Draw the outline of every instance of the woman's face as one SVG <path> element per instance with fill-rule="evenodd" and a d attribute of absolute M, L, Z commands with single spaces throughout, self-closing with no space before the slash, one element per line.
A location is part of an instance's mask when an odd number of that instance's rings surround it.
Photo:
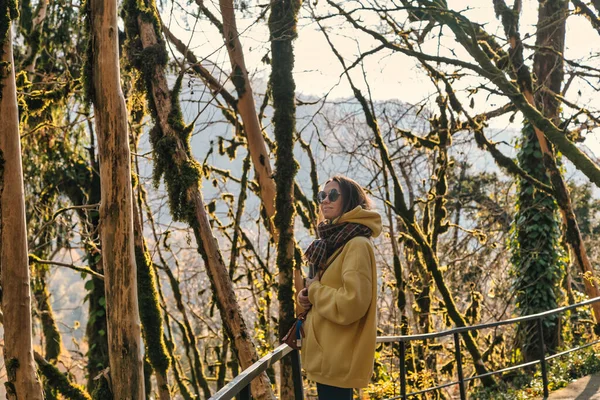
<path fill-rule="evenodd" d="M 342 215 L 343 211 L 343 200 L 341 194 L 341 189 L 339 184 L 335 181 L 329 181 L 325 186 L 322 191 L 328 196 L 321 201 L 320 206 L 321 211 L 325 219 L 332 220 Z M 332 190 L 335 190 L 339 194 L 335 200 L 336 201 L 331 201 L 330 196 Z"/>

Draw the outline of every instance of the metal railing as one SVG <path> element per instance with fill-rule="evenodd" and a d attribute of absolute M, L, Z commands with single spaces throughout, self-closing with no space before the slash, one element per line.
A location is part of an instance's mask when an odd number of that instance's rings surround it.
<path fill-rule="evenodd" d="M 243 371 L 208 400 L 228 400 L 235 397 L 239 400 L 251 400 L 250 389 L 250 382 L 264 372 L 272 365 L 288 355 L 291 357 L 295 399 L 303 399 L 303 387 L 300 362 L 299 352 L 293 349 L 286 344 L 282 344 L 274 350 L 263 357 L 251 366 Z"/>
<path fill-rule="evenodd" d="M 466 394 L 465 383 L 475 380 L 534 365 L 540 364 L 542 377 L 544 398 L 548 398 L 548 380 L 547 361 L 593 345 L 600 342 L 598 340 L 546 357 L 543 336 L 543 319 L 550 316 L 600 301 L 600 296 L 586 301 L 536 314 L 495 322 L 470 326 L 460 327 L 444 331 L 417 335 L 377 337 L 377 343 L 392 343 L 399 342 L 400 388 L 400 396 L 389 398 L 388 400 L 402 399 L 451 386 L 458 385 L 461 400 L 466 400 Z M 504 325 L 521 323 L 528 321 L 537 321 L 537 334 L 539 338 L 540 350 L 539 360 L 524 363 L 479 375 L 464 377 L 460 339 L 460 335 L 473 331 L 492 328 Z M 458 380 L 414 392 L 407 393 L 406 366 L 406 342 L 432 339 L 452 335 L 454 340 L 454 349 Z M 298 351 L 293 350 L 287 344 L 282 344 L 273 351 L 269 353 L 239 375 L 215 394 L 209 400 L 228 400 L 235 397 L 240 400 L 250 400 L 250 384 L 252 380 L 265 371 L 272 365 L 290 353 L 292 359 L 295 399 L 303 399 L 302 381 Z"/>

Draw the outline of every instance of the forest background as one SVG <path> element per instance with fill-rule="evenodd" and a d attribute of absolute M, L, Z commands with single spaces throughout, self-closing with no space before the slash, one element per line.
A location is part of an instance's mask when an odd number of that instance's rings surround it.
<path fill-rule="evenodd" d="M 2 160 L 2 323 L 4 362 L 0 390 L 45 393 L 45 398 L 206 398 L 278 343 L 294 316 L 294 287 L 307 272 L 300 253 L 313 239 L 318 218 L 316 192 L 330 176 L 339 172 L 355 179 L 367 188 L 384 220 L 385 234 L 376 240 L 379 275 L 379 329 L 381 335 L 423 333 L 539 312 L 597 296 L 599 210 L 600 100 L 596 94 L 600 80 L 600 4 L 596 1 L 400 1 L 230 2 L 128 0 L 122 1 L 0 1 L 0 39 L 4 43 L 0 124 Z M 537 357 L 540 345 L 530 325 L 463 336 L 467 371 L 480 373 Z M 456 374 L 451 341 L 416 344 L 409 349 L 409 384 L 415 388 L 441 384 Z M 599 307 L 545 320 L 544 347 L 551 353 L 589 340 L 600 319 Z M 397 392 L 397 349 L 380 347 L 372 386 L 361 395 L 379 399 Z M 291 398 L 290 364 L 285 362 L 252 385 L 255 398 Z M 533 385 L 528 374 L 484 380 L 469 391 L 480 396 L 500 384 L 500 393 Z M 23 312 L 24 292 L 13 291 L 17 268 L 29 274 L 20 281 L 31 294 L 31 313 Z M 6 216 L 21 203 L 27 224 L 22 236 Z M 24 197 L 9 180 L 9 166 L 23 164 Z M 115 221 L 131 221 L 131 226 L 112 225 L 108 203 L 129 198 Z M 21 143 L 21 160 L 7 158 L 10 137 Z M 131 157 L 111 150 L 111 137 L 129 144 Z M 599 364 L 590 358 L 569 361 L 575 365 Z M 9 251 L 24 248 L 23 263 Z M 444 398 L 453 392 L 438 392 L 431 397 Z M 34 358 L 42 384 L 36 384 Z M 106 60 L 117 68 L 106 73 Z M 307 396 L 315 393 L 307 381 Z M 14 108 L 5 108 L 14 95 Z"/>

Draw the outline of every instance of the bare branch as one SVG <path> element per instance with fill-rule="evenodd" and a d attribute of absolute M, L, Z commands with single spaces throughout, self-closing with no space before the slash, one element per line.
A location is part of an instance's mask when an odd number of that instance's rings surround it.
<path fill-rule="evenodd" d="M 80 272 L 87 273 L 99 279 L 104 280 L 104 276 L 98 273 L 87 267 L 78 266 L 74 265 L 51 260 L 43 260 L 32 254 L 28 254 L 29 262 L 34 263 L 48 265 L 54 265 L 64 267 Z"/>

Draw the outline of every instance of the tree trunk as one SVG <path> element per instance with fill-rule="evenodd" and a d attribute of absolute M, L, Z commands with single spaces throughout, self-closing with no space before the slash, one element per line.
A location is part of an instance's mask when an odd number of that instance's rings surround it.
<path fill-rule="evenodd" d="M 113 395 L 115 399 L 145 399 L 140 325 L 138 309 L 136 268 L 134 251 L 130 157 L 127 128 L 127 113 L 120 83 L 117 14 L 117 1 L 90 0 L 89 13 L 91 57 L 93 100 L 99 148 L 101 191 L 101 233 L 108 329 L 110 372 Z"/>
<path fill-rule="evenodd" d="M 261 200 L 267 216 L 267 224 L 274 241 L 277 242 L 279 233 L 273 225 L 273 218 L 275 214 L 275 202 L 276 190 L 266 145 L 256 110 L 252 89 L 245 64 L 244 55 L 237 28 L 234 5 L 232 0 L 220 0 L 219 4 L 223 19 L 223 34 L 232 67 L 231 79 L 236 88 L 238 95 L 237 109 L 242 119 L 250 153 L 255 170 L 256 178 L 258 182 Z M 300 4 L 298 0 L 290 0 L 286 6 L 291 10 L 295 9 L 294 16 L 291 26 L 286 28 L 295 32 L 296 18 L 298 6 L 293 4 Z M 296 268 L 294 272 L 294 286 L 297 292 L 304 287 L 300 269 Z M 291 49 L 291 38 L 289 40 Z"/>
<path fill-rule="evenodd" d="M 560 121 L 558 113 L 560 105 L 552 93 L 561 93 L 564 76 L 564 62 L 562 56 L 564 52 L 566 31 L 566 21 L 568 10 L 568 1 L 560 0 L 541 2 L 538 13 L 538 31 L 535 45 L 539 48 L 534 57 L 534 71 L 537 77 L 537 84 L 542 87 L 536 91 L 535 104 L 545 117 L 551 120 L 557 125 Z M 571 250 L 572 255 L 582 274 L 586 293 L 590 298 L 600 296 L 600 292 L 595 281 L 591 279 L 594 275 L 593 269 L 588 256 L 573 208 L 568 188 L 556 163 L 554 153 L 546 138 L 541 131 L 536 130 L 537 138 L 544 153 L 544 163 L 550 174 L 550 179 L 555 192 L 555 197 L 560 208 L 566 233 L 566 240 Z M 600 304 L 594 302 L 593 307 L 596 324 L 600 324 Z M 549 48 L 556 51 L 548 51 L 543 48 Z M 550 92 L 543 89 L 545 87 L 549 88 Z M 528 98 L 531 104 L 531 93 Z"/>
<path fill-rule="evenodd" d="M 293 154 L 296 130 L 295 82 L 293 77 L 294 55 L 292 42 L 297 36 L 296 26 L 300 0 L 272 0 L 269 24 L 272 60 L 272 68 L 270 82 L 272 90 L 274 111 L 273 119 L 276 147 L 276 180 L 277 196 L 275 200 L 276 214 L 274 218 L 275 229 L 278 233 L 277 254 L 278 281 L 279 319 L 279 338 L 284 336 L 294 320 L 294 305 L 295 301 L 294 286 L 294 254 L 295 246 L 293 229 L 294 225 L 294 182 L 298 166 Z M 289 399 L 294 398 L 294 391 L 292 375 L 292 356 L 281 360 L 280 377 L 280 398 Z M 230 56 L 233 62 L 239 42 L 230 51 Z M 253 104 L 251 94 L 245 94 Z M 240 94 L 240 101 L 244 95 Z M 228 47 L 234 45 L 230 42 Z"/>
<path fill-rule="evenodd" d="M 518 213 L 515 219 L 517 247 L 513 251 L 513 258 L 516 270 L 516 303 L 522 315 L 526 315 L 545 311 L 558 306 L 557 298 L 562 278 L 562 269 L 560 261 L 558 237 L 560 233 L 556 217 L 557 206 L 552 197 L 540 191 L 535 190 L 530 183 L 520 179 L 518 201 Z M 564 51 L 566 13 L 568 9 L 568 2 L 560 1 L 546 1 L 539 6 L 536 45 L 554 49 L 557 54 L 539 48 L 535 54 L 533 67 L 537 77 L 537 84 L 541 86 L 537 93 L 535 101 L 529 84 L 524 79 L 520 82 L 527 98 L 544 116 L 557 124 L 559 101 L 542 89 L 546 87 L 559 93 L 561 89 L 564 75 L 564 64 L 561 56 Z M 556 164 L 552 148 L 543 133 L 538 129 L 533 130 L 528 123 L 524 128 L 519 161 L 520 166 L 530 175 L 544 183 L 552 185 L 555 193 L 562 192 L 566 188 L 559 169 Z M 524 323 L 519 325 L 522 352 L 525 362 L 539 358 L 541 344 L 535 332 L 537 328 L 533 323 Z M 554 352 L 560 343 L 560 318 L 548 318 L 543 340 L 547 351 Z M 570 206 L 566 207 L 564 201 L 561 210 L 564 219 Z M 514 53 L 523 51 L 517 46 L 518 38 L 511 50 Z M 546 171 L 553 177 L 549 182 Z"/>
<path fill-rule="evenodd" d="M 153 129 L 151 139 L 155 157 L 155 177 L 165 175 L 165 181 L 169 194 L 171 211 L 176 220 L 185 221 L 193 228 L 200 254 L 202 255 L 224 325 L 242 367 L 247 368 L 259 359 L 242 315 L 227 268 L 223 261 L 216 239 L 213 235 L 199 186 L 200 174 L 197 163 L 191 156 L 187 139 L 191 128 L 184 125 L 177 97 L 181 82 L 178 82 L 172 93 L 168 88 L 165 70 L 167 54 L 160 33 L 154 29 L 161 25 L 157 19 L 154 24 L 141 15 L 137 1 L 127 0 L 124 5 L 126 16 L 127 33 L 132 44 L 139 43 L 142 47 L 128 50 L 133 63 L 141 70 L 149 92 L 147 94 L 156 125 Z M 254 380 L 251 386 L 252 394 L 255 399 L 270 399 L 274 398 L 267 375 L 263 374 Z M 145 58 L 145 50 L 152 59 Z M 153 3 L 150 9 L 156 9 Z M 147 65 L 150 60 L 153 64 Z"/>
<path fill-rule="evenodd" d="M 517 211 L 513 222 L 515 235 L 511 260 L 514 266 L 515 305 L 521 315 L 528 315 L 545 311 L 558 307 L 558 300 L 563 268 L 560 255 L 560 223 L 558 219 L 558 207 L 553 197 L 546 193 L 535 189 L 529 181 L 519 179 Z M 527 124 L 524 129 L 518 156 L 519 164 L 528 174 L 544 183 L 549 181 L 539 148 L 539 144 L 530 124 Z M 532 361 L 539 358 L 541 343 L 536 333 L 537 325 L 534 321 L 519 324 L 519 342 L 525 362 Z M 560 332 L 560 318 L 549 316 L 545 321 L 544 337 L 543 341 L 547 350 L 552 353 L 559 346 Z"/>
<path fill-rule="evenodd" d="M 2 290 L 2 298 L 1 302 L 4 321 L 4 359 L 7 377 L 6 388 L 8 399 L 43 399 L 42 389 L 34 361 L 32 341 L 31 297 L 25 213 L 23 175 L 22 168 L 18 110 L 12 44 L 11 24 L 9 20 L 1 19 L 0 28 L 0 187 L 0 279 Z M 3 2 L 4 9 L 0 9 L 0 16 L 16 17 L 16 10 L 10 8 L 10 3 Z"/>
<path fill-rule="evenodd" d="M 539 34 L 536 40 L 537 45 L 547 46 L 560 52 L 556 54 L 551 51 L 538 52 L 534 60 L 534 70 L 541 75 L 537 77 L 540 83 L 559 94 L 564 72 L 562 56 L 564 48 L 565 30 L 564 26 L 567 12 L 568 2 L 560 0 L 552 0 L 540 5 L 538 16 L 538 26 Z M 544 165 L 550 173 L 550 177 L 555 197 L 560 208 L 567 231 L 566 238 L 577 263 L 583 274 L 593 277 L 593 270 L 589 261 L 574 214 L 568 191 L 556 163 L 551 145 L 546 136 L 552 132 L 544 132 L 540 127 L 548 125 L 529 118 L 530 122 L 534 125 L 534 130 L 542 152 Z M 553 99 L 548 98 L 549 94 L 538 95 L 538 103 L 534 98 L 532 81 L 530 71 L 523 62 L 522 45 L 517 26 L 518 13 L 511 15 L 504 1 L 496 0 L 497 14 L 502 14 L 504 28 L 511 47 L 511 60 L 517 73 L 518 83 L 525 99 L 536 111 L 542 110 L 542 116 L 557 123 L 558 103 Z M 590 279 L 584 278 L 585 292 L 591 298 L 600 296 L 600 292 L 596 284 Z M 598 183 L 581 164 L 571 157 L 564 146 L 559 147 L 592 181 Z M 596 324 L 600 324 L 600 303 L 593 303 L 592 307 Z M 527 118 L 528 113 L 520 107 Z M 575 147 L 567 138 L 561 137 Z M 558 146 L 559 142 L 554 139 L 554 144 Z M 598 169 L 594 164 L 592 169 Z"/>
<path fill-rule="evenodd" d="M 54 317 L 50 301 L 50 293 L 48 289 L 45 267 L 41 265 L 37 265 L 38 271 L 38 276 L 33 279 L 33 290 L 41 320 L 42 330 L 45 341 L 45 359 L 52 364 L 56 364 L 60 355 L 62 346 L 60 333 Z"/>
<path fill-rule="evenodd" d="M 168 381 L 168 370 L 171 361 L 164 342 L 163 321 L 159 303 L 156 278 L 143 234 L 143 226 L 137 201 L 133 201 L 133 207 L 135 252 L 138 277 L 139 309 L 143 330 L 143 336 L 148 359 L 155 373 L 160 400 L 171 400 Z M 145 389 L 150 393 L 150 388 Z"/>
<path fill-rule="evenodd" d="M 259 184 L 260 196 L 268 218 L 268 225 L 272 234 L 274 231 L 271 219 L 275 213 L 275 187 L 270 162 L 255 106 L 252 88 L 249 81 L 248 74 L 245 64 L 243 51 L 237 30 L 233 0 L 220 0 L 219 4 L 223 19 L 223 34 L 232 67 L 231 79 L 236 88 L 238 95 L 238 102 L 237 106 L 243 122 L 249 150 L 252 158 L 257 180 Z"/>
<path fill-rule="evenodd" d="M 547 118 L 558 124 L 560 120 L 558 115 L 560 104 L 551 93 L 560 93 L 564 76 L 564 63 L 563 59 L 566 31 L 566 21 L 568 10 L 568 1 L 560 0 L 552 0 L 540 4 L 538 15 L 538 29 L 536 44 L 539 48 L 534 57 L 534 71 L 537 77 L 537 85 L 541 86 L 536 92 L 535 98 L 531 93 L 526 93 L 527 100 L 532 104 Z M 566 232 L 566 240 L 571 250 L 572 257 L 582 273 L 586 294 L 591 298 L 600 296 L 596 282 L 592 278 L 594 274 L 575 215 L 567 186 L 557 165 L 553 149 L 540 129 L 536 129 L 536 135 L 544 154 L 543 162 L 550 174 L 550 178 L 561 213 Z M 596 303 L 592 305 L 594 313 L 596 324 L 600 324 L 600 304 Z M 555 51 L 548 51 L 543 48 L 549 48 Z M 551 92 L 545 91 L 544 87 L 548 88 Z"/>
<path fill-rule="evenodd" d="M 29 37 L 39 37 L 43 29 L 43 25 L 47 15 L 47 11 L 49 0 L 40 0 L 36 8 L 36 14 L 32 21 L 31 31 L 27 33 Z M 30 79 L 34 72 L 38 55 L 41 47 L 39 41 L 34 40 L 30 40 L 29 46 L 25 55 L 24 65 L 22 65 L 22 69 L 26 70 Z"/>

